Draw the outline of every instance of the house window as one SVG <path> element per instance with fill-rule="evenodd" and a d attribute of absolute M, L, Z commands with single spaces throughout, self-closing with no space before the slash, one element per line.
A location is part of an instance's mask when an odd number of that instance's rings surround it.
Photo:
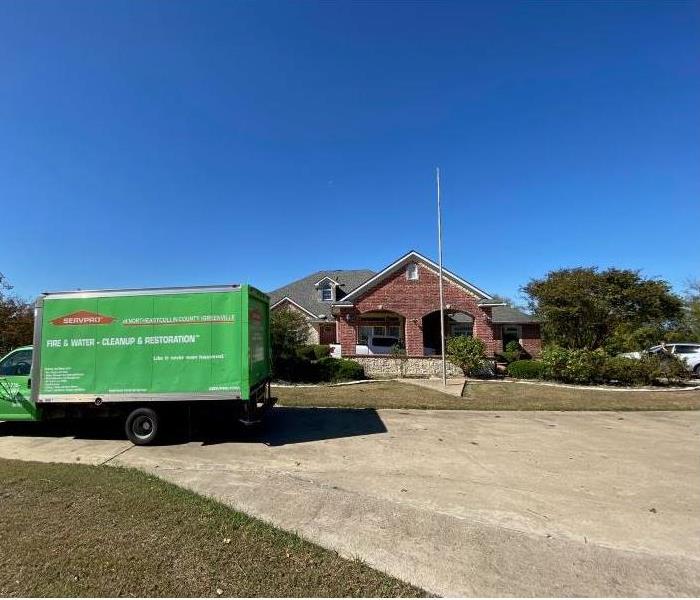
<path fill-rule="evenodd" d="M 324 284 L 320 289 L 321 301 L 327 302 L 333 300 L 332 295 L 332 286 L 329 284 Z"/>
<path fill-rule="evenodd" d="M 388 325 L 387 326 L 381 325 L 374 325 L 366 326 L 364 325 L 359 327 L 358 336 L 358 344 L 362 345 L 366 345 L 371 337 L 390 337 L 401 338 L 400 330 L 400 326 Z"/>
<path fill-rule="evenodd" d="M 473 334 L 473 323 L 452 323 L 451 328 L 451 337 L 466 336 L 471 337 Z"/>
<path fill-rule="evenodd" d="M 363 345 L 367 345 L 370 337 L 372 337 L 373 333 L 373 326 L 359 326 L 358 344 Z"/>
<path fill-rule="evenodd" d="M 409 280 L 419 280 L 418 265 L 415 263 L 411 263 L 407 265 L 406 272 L 406 278 Z"/>

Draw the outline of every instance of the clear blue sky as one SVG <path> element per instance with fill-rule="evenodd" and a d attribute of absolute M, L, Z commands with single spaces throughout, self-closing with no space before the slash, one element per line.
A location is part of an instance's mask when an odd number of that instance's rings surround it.
<path fill-rule="evenodd" d="M 628 267 L 668 279 L 680 292 L 687 277 L 700 277 L 700 4 L 687 2 L 516 2 L 398 3 L 63 1 L 4 0 L 0 7 L 0 200 L 3 228 L 1 269 L 24 297 L 54 289 L 248 282 L 268 290 L 323 268 L 381 268 L 411 248 L 435 258 L 434 167 L 443 171 L 446 266 L 488 291 L 514 296 L 527 280 L 563 266 L 591 265 Z"/>

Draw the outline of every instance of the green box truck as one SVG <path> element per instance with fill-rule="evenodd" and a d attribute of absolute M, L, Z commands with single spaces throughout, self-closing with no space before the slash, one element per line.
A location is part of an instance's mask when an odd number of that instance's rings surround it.
<path fill-rule="evenodd" d="M 269 297 L 249 285 L 218 286 L 62 292 L 42 294 L 36 301 L 33 345 L 16 349 L 0 360 L 0 420 L 38 420 L 59 417 L 119 416 L 124 419 L 126 434 L 133 443 L 140 445 L 151 443 L 158 435 L 165 418 L 187 415 L 194 402 L 199 406 L 208 403 L 234 407 L 245 424 L 257 422 L 262 414 L 275 403 L 270 394 L 271 361 L 269 331 Z"/>

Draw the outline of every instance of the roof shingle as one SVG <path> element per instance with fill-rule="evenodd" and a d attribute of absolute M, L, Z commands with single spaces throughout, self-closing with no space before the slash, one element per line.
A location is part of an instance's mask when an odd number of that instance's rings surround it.
<path fill-rule="evenodd" d="M 272 305 L 287 297 L 316 316 L 323 315 L 331 320 L 331 307 L 332 301 L 322 302 L 315 284 L 325 277 L 329 277 L 339 284 L 336 301 L 340 300 L 351 291 L 376 274 L 372 270 L 363 269 L 359 270 L 333 270 L 319 271 L 277 289 L 269 293 Z"/>

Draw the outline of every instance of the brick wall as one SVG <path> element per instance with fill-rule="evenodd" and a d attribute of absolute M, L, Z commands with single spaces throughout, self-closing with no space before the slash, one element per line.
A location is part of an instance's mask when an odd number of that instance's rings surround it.
<path fill-rule="evenodd" d="M 354 354 L 357 341 L 357 323 L 359 315 L 366 312 L 382 310 L 395 312 L 405 317 L 405 333 L 407 354 L 415 356 L 423 355 L 422 317 L 440 308 L 439 297 L 439 275 L 420 262 L 418 264 L 419 276 L 418 280 L 407 280 L 404 267 L 398 270 L 358 299 L 353 308 L 342 308 L 339 317 L 339 340 L 343 355 Z M 446 309 L 466 312 L 474 318 L 474 335 L 485 342 L 488 356 L 499 350 L 497 327 L 490 323 L 490 308 L 478 306 L 476 296 L 444 278 L 444 303 Z"/>
<path fill-rule="evenodd" d="M 539 324 L 522 324 L 522 331 L 521 344 L 526 351 L 534 357 L 539 356 L 541 349 L 541 333 Z"/>

